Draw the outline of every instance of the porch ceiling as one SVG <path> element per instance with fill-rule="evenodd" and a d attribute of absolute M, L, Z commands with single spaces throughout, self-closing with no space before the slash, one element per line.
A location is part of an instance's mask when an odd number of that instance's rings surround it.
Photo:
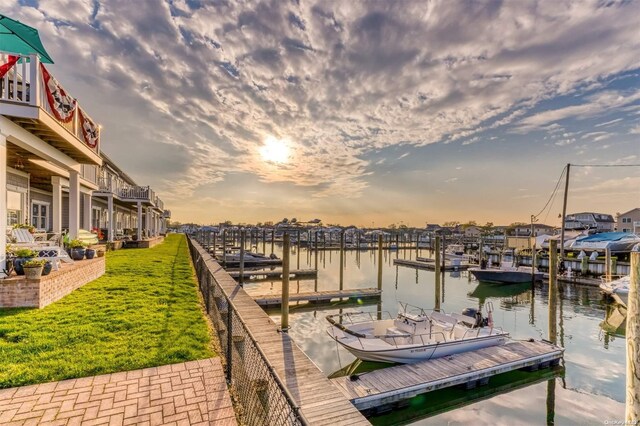
<path fill-rule="evenodd" d="M 7 166 L 11 167 L 20 171 L 30 174 L 30 186 L 46 191 L 52 191 L 51 177 L 56 176 L 52 171 L 37 165 L 29 161 L 29 159 L 41 159 L 38 156 L 11 143 L 7 143 Z M 22 164 L 22 168 L 17 167 L 15 166 L 21 164 Z"/>
<path fill-rule="evenodd" d="M 71 144 L 59 133 L 60 129 L 68 131 L 61 127 L 57 130 L 53 129 L 39 119 L 7 116 L 10 119 L 31 133 L 38 137 L 52 146 L 74 160 L 84 164 L 96 164 L 100 165 L 99 156 L 96 154 L 87 155 L 76 147 Z M 98 162 L 95 161 L 98 157 Z"/>

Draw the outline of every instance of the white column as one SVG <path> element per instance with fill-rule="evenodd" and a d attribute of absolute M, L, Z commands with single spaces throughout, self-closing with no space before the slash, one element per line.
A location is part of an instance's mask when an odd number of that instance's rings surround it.
<path fill-rule="evenodd" d="M 58 233 L 62 232 L 62 187 L 61 178 L 57 176 L 53 176 L 51 179 L 53 189 L 52 198 L 53 199 L 52 206 L 52 214 L 53 226 L 52 230 L 54 233 Z"/>
<path fill-rule="evenodd" d="M 137 239 L 139 242 L 142 238 L 142 207 L 141 202 L 137 202 Z"/>
<path fill-rule="evenodd" d="M 0 212 L 3 212 L 0 216 L 0 271 L 5 268 L 6 252 L 6 246 L 7 240 L 6 236 L 7 226 L 7 192 L 6 187 L 7 165 L 7 147 L 6 136 L 0 134 L 0 187 L 1 191 L 0 202 Z M 4 273 L 0 272 L 1 277 L 5 277 Z"/>
<path fill-rule="evenodd" d="M 91 217 L 92 215 L 92 198 L 91 194 L 85 193 L 83 195 L 83 223 L 82 225 L 84 229 L 91 231 L 92 227 Z"/>
<path fill-rule="evenodd" d="M 80 227 L 80 189 L 79 172 L 70 169 L 69 174 L 69 235 L 71 239 L 77 238 Z"/>
<path fill-rule="evenodd" d="M 150 219 L 151 215 L 150 212 L 151 210 L 148 206 L 145 210 L 145 234 L 147 237 L 151 234 L 149 232 L 150 230 Z"/>
<path fill-rule="evenodd" d="M 113 243 L 114 239 L 114 230 L 113 221 L 114 217 L 113 194 L 109 194 L 108 197 L 108 218 L 107 223 L 108 241 Z"/>

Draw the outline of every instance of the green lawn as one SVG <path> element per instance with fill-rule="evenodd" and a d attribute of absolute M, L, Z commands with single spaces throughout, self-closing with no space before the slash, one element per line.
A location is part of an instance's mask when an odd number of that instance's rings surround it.
<path fill-rule="evenodd" d="M 170 234 L 162 244 L 150 249 L 125 249 L 107 253 L 107 267 L 105 275 L 43 309 L 0 309 L 0 388 L 10 387 L 157 366 L 214 356 L 209 332 L 197 294 L 197 282 L 190 262 L 186 238 L 178 234 Z"/>

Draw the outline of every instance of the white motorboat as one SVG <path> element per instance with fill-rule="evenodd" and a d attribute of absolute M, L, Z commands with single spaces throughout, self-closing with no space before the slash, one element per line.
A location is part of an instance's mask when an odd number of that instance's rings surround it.
<path fill-rule="evenodd" d="M 331 325 L 327 331 L 332 338 L 360 360 L 393 363 L 411 363 L 504 344 L 509 339 L 509 334 L 501 329 L 493 326 L 490 303 L 486 305 L 489 313 L 485 319 L 478 310 L 471 308 L 464 309 L 463 314 L 452 313 L 448 314 L 441 311 L 425 311 L 424 309 L 401 303 L 401 310 L 395 318 L 387 313 L 383 313 L 384 319 L 376 319 L 372 313 L 352 313 L 326 316 Z"/>
<path fill-rule="evenodd" d="M 630 276 L 624 276 L 620 278 L 609 282 L 602 282 L 599 286 L 603 292 L 611 297 L 618 303 L 626 307 L 627 307 L 630 281 Z"/>

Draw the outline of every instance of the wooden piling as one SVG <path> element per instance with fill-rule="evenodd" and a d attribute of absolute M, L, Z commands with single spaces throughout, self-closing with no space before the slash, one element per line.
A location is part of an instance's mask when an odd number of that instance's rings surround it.
<path fill-rule="evenodd" d="M 549 240 L 549 277 L 548 300 L 548 327 L 549 341 L 555 344 L 557 340 L 556 321 L 557 282 L 558 259 L 557 246 L 557 240 Z"/>
<path fill-rule="evenodd" d="M 301 235 L 300 230 L 297 230 L 297 240 L 296 245 L 297 263 L 297 269 L 300 269 L 300 237 Z"/>
<path fill-rule="evenodd" d="M 339 287 L 341 291 L 343 289 L 344 279 L 344 255 L 345 233 L 343 229 L 340 233 L 340 246 L 339 255 L 340 253 L 339 266 L 340 270 L 339 277 Z"/>
<path fill-rule="evenodd" d="M 213 257 L 215 257 L 217 252 L 217 233 L 213 233 L 213 249 L 212 253 Z"/>
<path fill-rule="evenodd" d="M 378 265 L 377 282 L 378 290 L 382 290 L 382 271 L 383 269 L 382 264 L 383 260 L 382 256 L 383 246 L 383 238 L 382 234 L 378 234 Z"/>
<path fill-rule="evenodd" d="M 441 307 L 440 296 L 441 286 L 440 282 L 441 276 L 441 266 L 440 259 L 441 253 L 440 249 L 441 241 L 441 237 L 436 235 L 435 240 L 435 309 L 436 311 L 440 311 Z"/>
<path fill-rule="evenodd" d="M 223 266 L 227 267 L 226 266 L 226 243 L 227 231 L 226 229 L 223 230 L 222 241 L 223 248 L 222 249 L 223 253 L 222 258 L 223 256 Z"/>
<path fill-rule="evenodd" d="M 282 279 L 283 277 L 282 286 L 282 293 L 281 316 L 281 330 L 286 332 L 289 328 L 289 282 L 290 260 L 290 237 L 288 233 L 284 233 L 283 238 Z"/>
<path fill-rule="evenodd" d="M 627 307 L 626 334 L 626 401 L 625 420 L 627 425 L 633 424 L 637 424 L 640 419 L 640 353 L 639 349 L 640 341 L 640 318 L 639 314 L 640 304 L 640 252 L 631 252 L 630 284 Z"/>
<path fill-rule="evenodd" d="M 612 280 L 611 261 L 611 252 L 610 248 L 606 248 L 605 251 L 605 271 L 606 281 L 609 282 Z"/>
<path fill-rule="evenodd" d="M 246 234 L 246 230 L 242 229 L 240 238 L 241 240 L 240 248 L 239 269 L 239 283 L 242 287 L 244 280 L 244 264 L 245 252 Z"/>
<path fill-rule="evenodd" d="M 264 228 L 263 227 L 262 232 L 263 249 L 262 252 L 265 253 L 266 253 L 266 228 Z"/>
<path fill-rule="evenodd" d="M 275 229 L 272 229 L 271 232 L 271 254 L 274 254 L 275 235 Z"/>

